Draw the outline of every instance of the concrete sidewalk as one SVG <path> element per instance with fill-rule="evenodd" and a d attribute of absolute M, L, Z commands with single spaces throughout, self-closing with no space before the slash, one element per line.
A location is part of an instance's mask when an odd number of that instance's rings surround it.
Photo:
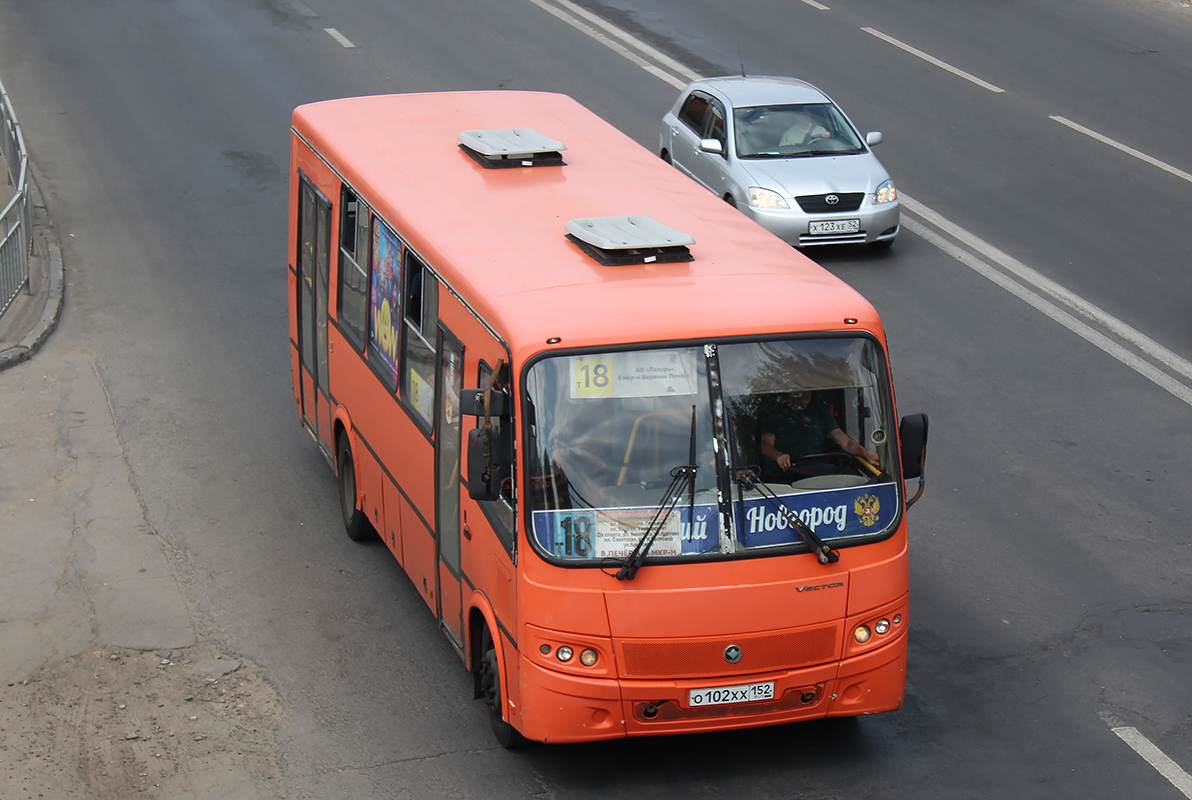
<path fill-rule="evenodd" d="M 65 319 L 54 337 L 63 309 L 66 268 L 57 232 L 40 193 L 34 189 L 31 279 L 0 319 L 0 742 L 0 800 L 33 797 L 168 797 L 189 800 L 257 800 L 283 795 L 277 729 L 284 714 L 262 671 L 219 650 L 205 621 L 196 622 L 179 581 L 174 552 L 151 525 L 130 465 L 100 359 L 89 348 L 87 319 Z"/>

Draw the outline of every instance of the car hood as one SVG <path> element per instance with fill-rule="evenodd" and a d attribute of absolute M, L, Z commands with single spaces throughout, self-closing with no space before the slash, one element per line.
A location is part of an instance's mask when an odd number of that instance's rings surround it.
<path fill-rule="evenodd" d="M 823 156 L 782 159 L 757 159 L 739 160 L 739 164 L 755 185 L 775 190 L 788 197 L 834 193 L 863 192 L 872 194 L 889 176 L 880 163 L 871 153 L 843 156 Z"/>

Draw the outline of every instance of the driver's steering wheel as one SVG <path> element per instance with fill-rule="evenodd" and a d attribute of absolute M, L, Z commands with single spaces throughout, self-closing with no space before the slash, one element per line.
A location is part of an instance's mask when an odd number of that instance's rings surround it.
<path fill-rule="evenodd" d="M 799 472 L 809 477 L 814 476 L 838 473 L 845 467 L 851 468 L 855 474 L 860 474 L 856 469 L 853 456 L 843 452 L 825 452 L 804 455 L 791 460 L 791 471 Z"/>

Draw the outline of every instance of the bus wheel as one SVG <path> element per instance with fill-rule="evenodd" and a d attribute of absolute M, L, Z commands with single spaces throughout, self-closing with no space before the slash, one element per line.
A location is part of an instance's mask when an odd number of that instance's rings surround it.
<path fill-rule="evenodd" d="M 507 749 L 513 749 L 523 746 L 527 741 L 511 724 L 504 720 L 502 712 L 504 706 L 501 691 L 499 663 L 491 635 L 486 626 L 482 633 L 481 655 L 478 665 L 481 694 L 488 709 L 491 727 L 498 744 Z"/>
<path fill-rule="evenodd" d="M 348 438 L 345 432 L 338 437 L 337 467 L 341 512 L 346 532 L 349 538 L 354 541 L 362 541 L 367 539 L 371 532 L 371 526 L 367 517 L 356 505 L 357 496 L 354 463 Z"/>

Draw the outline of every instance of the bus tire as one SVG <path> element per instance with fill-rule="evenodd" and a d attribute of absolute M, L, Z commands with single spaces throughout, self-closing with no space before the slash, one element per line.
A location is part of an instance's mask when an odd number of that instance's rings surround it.
<path fill-rule="evenodd" d="M 505 720 L 502 713 L 504 705 L 501 693 L 500 665 L 491 635 L 486 625 L 482 632 L 481 645 L 481 656 L 478 662 L 481 694 L 487 707 L 493 733 L 497 741 L 504 749 L 515 749 L 523 746 L 528 742 L 510 723 Z"/>
<path fill-rule="evenodd" d="M 370 537 L 372 529 L 368 519 L 362 510 L 357 507 L 356 477 L 350 444 L 346 433 L 342 433 L 338 438 L 337 457 L 337 470 L 341 513 L 347 535 L 353 541 L 364 541 Z"/>

